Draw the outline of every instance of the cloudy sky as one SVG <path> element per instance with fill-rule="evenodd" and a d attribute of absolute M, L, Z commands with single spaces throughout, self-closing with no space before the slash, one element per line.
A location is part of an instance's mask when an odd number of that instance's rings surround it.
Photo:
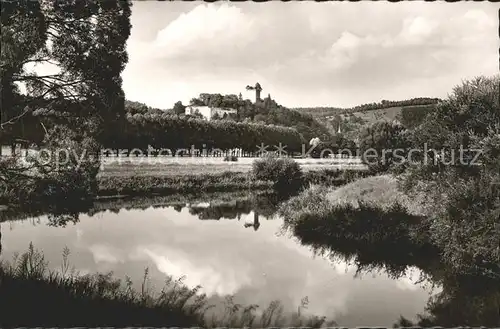
<path fill-rule="evenodd" d="M 335 2 L 326 3 L 304 2 L 237 3 L 165 2 L 134 2 L 131 19 L 133 27 L 128 44 L 129 62 L 123 74 L 124 88 L 128 99 L 144 102 L 151 106 L 170 109 L 178 99 L 185 103 L 202 92 L 235 93 L 242 92 L 245 97 L 251 98 L 244 86 L 259 81 L 263 88 L 263 95 L 271 94 L 279 103 L 289 107 L 308 106 L 351 106 L 384 99 L 397 100 L 415 97 L 445 97 L 452 87 L 463 79 L 483 74 L 490 75 L 498 72 L 498 5 L 491 3 L 440 3 L 408 2 L 400 3 L 378 2 L 355 3 Z"/>

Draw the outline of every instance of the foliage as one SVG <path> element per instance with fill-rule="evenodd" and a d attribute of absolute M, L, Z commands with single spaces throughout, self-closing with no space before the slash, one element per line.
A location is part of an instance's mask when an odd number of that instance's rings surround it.
<path fill-rule="evenodd" d="M 347 138 L 343 134 L 338 134 L 333 136 L 326 140 L 322 141 L 313 148 L 310 153 L 311 157 L 316 158 L 326 158 L 332 155 L 351 156 L 355 156 L 357 148 L 355 142 Z"/>
<path fill-rule="evenodd" d="M 326 120 L 326 124 L 334 136 L 339 136 L 339 127 L 341 135 L 345 138 L 353 140 L 358 140 L 360 131 L 367 125 L 369 124 L 369 120 L 365 119 L 360 116 L 350 113 L 347 115 L 341 115 L 337 114 L 332 117 L 321 119 L 324 123 Z"/>
<path fill-rule="evenodd" d="M 238 115 L 234 119 L 237 121 L 243 121 L 248 118 L 252 121 L 261 122 L 270 125 L 277 125 L 294 128 L 303 135 L 306 140 L 310 140 L 313 137 L 318 136 L 323 139 L 327 139 L 331 136 L 327 128 L 310 115 L 302 113 L 298 111 L 292 110 L 280 105 L 269 96 L 255 104 L 248 100 L 244 100 L 235 95 L 227 95 L 203 93 L 197 98 L 192 99 L 191 102 L 193 105 L 237 109 Z"/>
<path fill-rule="evenodd" d="M 158 149 L 167 148 L 174 152 L 180 149 L 188 149 L 193 146 L 199 149 L 206 149 L 217 148 L 223 150 L 227 150 L 235 148 L 241 148 L 246 151 L 255 151 L 256 147 L 262 144 L 272 146 L 281 143 L 287 146 L 288 150 L 300 151 L 302 146 L 303 138 L 295 129 L 286 127 L 249 123 L 244 123 L 225 120 L 208 121 L 201 119 L 175 116 L 165 113 L 161 115 L 137 114 L 127 117 L 128 123 L 125 131 L 120 132 L 120 139 L 119 148 L 129 149 L 135 148 L 146 150 L 150 146 Z M 106 142 L 105 146 L 112 146 Z"/>
<path fill-rule="evenodd" d="M 404 127 L 397 123 L 380 121 L 364 129 L 360 138 L 360 152 L 363 162 L 368 165 L 371 170 L 375 172 L 382 172 L 386 171 L 393 166 L 401 163 L 404 159 L 406 151 L 409 146 L 408 134 Z"/>
<path fill-rule="evenodd" d="M 0 131 L 1 140 L 14 144 L 21 134 L 25 144 L 43 144 L 51 154 L 59 154 L 64 147 L 66 151 L 85 151 L 98 158 L 98 143 L 104 140 L 114 143 L 107 127 L 112 121 L 117 130 L 124 124 L 124 98 L 120 75 L 127 61 L 126 42 L 130 33 L 130 2 L 126 1 L 45 2 L 36 1 L 8 1 L 1 5 L 1 44 L 1 93 L 2 97 Z M 76 193 L 72 197 L 81 198 L 95 190 L 97 167 L 94 159 L 86 158 L 82 161 L 71 155 L 67 165 L 62 166 L 52 157 L 48 163 L 41 164 L 38 158 L 25 165 L 18 161 L 4 162 L 0 165 L 1 171 L 0 181 L 3 198 L 14 204 L 21 201 L 51 198 Z M 57 73 L 43 75 L 28 71 L 29 64 L 50 64 L 58 68 Z M 39 117 L 40 112 L 54 119 L 46 127 Z M 24 85 L 27 95 L 21 95 L 18 84 Z M 37 126 L 39 133 L 29 125 Z"/>
<path fill-rule="evenodd" d="M 331 135 L 327 128 L 311 116 L 306 114 L 301 113 L 298 111 L 291 110 L 281 106 L 272 106 L 268 111 L 263 113 L 258 109 L 256 119 L 258 117 L 267 124 L 283 125 L 289 127 L 295 127 L 296 130 L 304 136 L 305 140 L 309 140 L 314 137 L 318 137 L 323 140 L 327 140 L 330 139 Z"/>
<path fill-rule="evenodd" d="M 463 83 L 455 88 L 449 98 L 439 104 L 436 110 L 425 118 L 424 122 L 412 131 L 411 138 L 415 147 L 427 143 L 428 147 L 441 150 L 441 161 L 426 161 L 422 159 L 411 166 L 402 178 L 402 187 L 411 194 L 418 194 L 427 196 L 423 203 L 427 210 L 428 218 L 425 228 L 429 231 L 432 241 L 442 249 L 444 260 L 460 273 L 481 273 L 492 276 L 500 276 L 499 259 L 500 194 L 498 189 L 500 180 L 500 145 L 499 141 L 500 115 L 500 76 L 480 77 Z M 459 154 L 460 149 L 479 149 L 482 153 L 478 160 L 474 163 Z"/>
<path fill-rule="evenodd" d="M 302 136 L 293 128 L 272 125 L 224 120 L 207 121 L 200 116 L 183 116 L 176 115 L 169 111 L 148 108 L 144 105 L 133 105 L 127 104 L 126 122 L 120 126 L 110 126 L 110 134 L 101 142 L 105 148 L 120 148 L 130 150 L 134 148 L 145 150 L 150 146 L 160 149 L 167 148 L 174 152 L 179 149 L 195 147 L 201 149 L 205 148 L 209 149 L 214 148 L 225 150 L 236 148 L 242 148 L 246 151 L 256 151 L 256 145 L 262 144 L 272 146 L 281 143 L 287 146 L 287 150 L 300 151 L 304 141 Z M 38 122 L 42 121 L 47 128 L 53 125 L 65 123 L 68 118 L 50 115 L 52 114 L 47 112 L 39 111 L 36 119 L 31 120 L 32 124 L 24 130 L 43 137 L 44 132 Z M 27 120 L 32 118 L 28 115 Z"/>
<path fill-rule="evenodd" d="M 278 191 L 283 192 L 287 191 L 294 192 L 298 190 L 302 185 L 303 174 L 299 164 L 291 158 L 281 158 L 270 156 L 263 159 L 255 160 L 252 166 L 252 173 L 256 180 L 272 181 L 274 188 Z"/>
<path fill-rule="evenodd" d="M 99 159 L 97 155 L 98 145 L 94 139 L 84 134 L 80 135 L 65 126 L 57 126 L 47 132 L 45 144 L 46 148 L 43 154 L 28 157 L 24 163 L 15 158 L 0 162 L 0 199 L 7 204 L 20 205 L 24 207 L 35 208 L 62 202 L 80 202 L 91 197 L 97 193 L 97 182 L 96 177 L 100 166 Z"/>
<path fill-rule="evenodd" d="M 499 179 L 500 175 L 495 176 L 484 174 L 477 178 L 458 179 L 448 192 L 448 198 L 445 210 L 438 218 L 430 223 L 429 230 L 435 244 L 443 250 L 443 257 L 453 264 L 457 271 L 471 271 L 493 276 L 500 277 L 500 185 L 494 184 Z"/>
<path fill-rule="evenodd" d="M 142 114 L 148 114 L 146 113 L 154 114 L 158 115 L 170 111 L 151 107 L 145 104 L 140 102 L 134 101 L 125 100 L 125 111 L 127 115 Z"/>
<path fill-rule="evenodd" d="M 409 106 L 401 108 L 400 120 L 403 125 L 408 129 L 414 128 L 423 122 L 426 116 L 430 113 L 435 109 L 435 105 L 430 106 Z"/>
<path fill-rule="evenodd" d="M 180 115 L 185 113 L 185 108 L 187 107 L 183 105 L 181 101 L 179 101 L 174 104 L 173 111 L 175 114 Z"/>

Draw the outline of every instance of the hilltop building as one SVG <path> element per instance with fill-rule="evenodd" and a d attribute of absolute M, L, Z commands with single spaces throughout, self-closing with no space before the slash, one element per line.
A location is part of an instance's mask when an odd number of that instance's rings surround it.
<path fill-rule="evenodd" d="M 246 88 L 246 90 L 255 90 L 255 102 L 256 104 L 260 102 L 261 100 L 260 96 L 262 89 L 261 85 L 257 82 L 254 86 L 247 85 Z"/>
<path fill-rule="evenodd" d="M 224 115 L 237 114 L 237 109 L 215 108 L 217 107 L 202 106 L 188 105 L 185 109 L 185 114 L 188 115 L 193 115 L 196 113 L 202 114 L 203 118 L 209 121 L 217 114 L 219 117 L 223 117 Z"/>

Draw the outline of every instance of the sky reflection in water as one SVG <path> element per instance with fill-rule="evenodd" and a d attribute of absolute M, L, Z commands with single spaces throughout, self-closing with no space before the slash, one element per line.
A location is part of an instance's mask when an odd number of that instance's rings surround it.
<path fill-rule="evenodd" d="M 69 224 L 64 228 L 47 226 L 47 217 L 40 217 L 40 225 L 34 225 L 32 220 L 1 223 L 3 251 L 1 258 L 10 260 L 15 252 L 26 251 L 30 241 L 43 251 L 52 268 L 60 267 L 63 247 L 67 246 L 71 251 L 70 262 L 80 273 L 113 271 L 117 277 L 123 278 L 128 274 L 138 285 L 145 269 L 149 266 L 152 288 L 160 290 L 167 274 L 177 277 L 185 275 L 185 283 L 192 288 L 200 283 L 212 302 L 221 301 L 223 295 L 234 294 L 236 302 L 247 304 L 255 303 L 264 306 L 274 299 L 280 299 L 287 310 L 295 310 L 303 297 L 308 296 L 310 312 L 335 319 L 339 325 L 350 326 L 376 325 L 381 326 L 390 326 L 402 315 L 411 319 L 423 311 L 430 292 L 414 282 L 419 278 L 417 270 L 410 276 L 393 281 L 384 274 L 365 275 L 354 279 L 355 267 L 342 262 L 334 263 L 322 257 L 314 257 L 313 252 L 293 238 L 279 234 L 282 223 L 281 219 L 268 220 L 260 216 L 260 226 L 257 231 L 243 224 L 253 224 L 254 213 L 242 214 L 240 219 L 201 220 L 184 208 L 179 212 L 171 207 L 142 210 L 122 210 L 117 214 L 107 211 L 91 216 L 82 215 L 77 225 Z"/>

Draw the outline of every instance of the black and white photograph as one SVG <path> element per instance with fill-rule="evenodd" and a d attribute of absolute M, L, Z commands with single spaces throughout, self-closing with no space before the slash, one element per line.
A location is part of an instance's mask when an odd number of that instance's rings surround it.
<path fill-rule="evenodd" d="M 262 1 L 0 0 L 0 328 L 306 328 L 500 327 L 500 4 L 482 1 Z"/>

